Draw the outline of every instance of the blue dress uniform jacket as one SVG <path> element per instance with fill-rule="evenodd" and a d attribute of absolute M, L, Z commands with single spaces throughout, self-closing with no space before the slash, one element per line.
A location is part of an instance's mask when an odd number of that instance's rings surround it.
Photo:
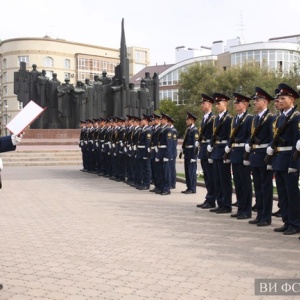
<path fill-rule="evenodd" d="M 247 113 L 241 122 L 241 126 L 238 131 L 234 138 L 234 140 L 232 144 L 228 144 L 228 145 L 232 150 L 231 149 L 230 159 L 231 163 L 243 163 L 243 157 L 245 150 L 245 144 L 249 138 L 251 133 L 251 127 L 253 116 L 248 114 Z M 235 121 L 236 118 L 233 118 L 232 121 L 231 129 L 232 131 L 239 125 Z"/>
<path fill-rule="evenodd" d="M 213 124 L 215 117 L 215 115 L 211 112 L 207 119 L 205 123 L 202 120 L 199 131 L 199 141 L 200 147 L 198 155 L 198 158 L 202 160 L 207 160 L 207 147 L 211 140 L 211 139 L 213 132 Z"/>
<path fill-rule="evenodd" d="M 251 128 L 251 134 L 250 138 L 246 143 L 249 143 L 251 147 L 250 158 L 250 166 L 257 168 L 265 168 L 266 166 L 264 159 L 266 155 L 266 149 L 271 141 L 273 133 L 272 128 L 274 120 L 274 116 L 267 109 L 267 111 L 262 122 L 261 121 L 261 126 L 257 134 L 253 139 L 251 137 L 255 132 L 255 130 L 260 123 L 260 120 L 258 116 L 255 116 L 252 121 Z"/>
<path fill-rule="evenodd" d="M 141 130 L 138 137 L 137 146 L 136 158 L 140 159 L 143 158 L 148 158 L 150 155 L 151 134 L 151 130 L 149 126 L 146 126 L 141 129 Z"/>
<path fill-rule="evenodd" d="M 171 184 L 171 188 L 175 188 L 176 186 L 176 162 L 177 152 L 178 134 L 177 130 L 175 127 L 171 127 L 172 131 L 172 138 L 173 142 L 172 147 L 172 157 L 170 161 L 170 168 Z"/>
<path fill-rule="evenodd" d="M 16 146 L 13 145 L 11 140 L 11 136 L 5 136 L 0 138 L 0 152 L 4 152 L 13 151 L 16 149 Z"/>

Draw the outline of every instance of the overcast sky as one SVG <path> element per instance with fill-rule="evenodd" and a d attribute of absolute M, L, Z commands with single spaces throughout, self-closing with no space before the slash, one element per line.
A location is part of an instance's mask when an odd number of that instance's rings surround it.
<path fill-rule="evenodd" d="M 52 37 L 66 40 L 116 48 L 120 47 L 121 25 L 122 18 L 124 18 L 126 39 L 127 46 L 138 46 L 150 49 L 151 64 L 175 63 L 175 47 L 184 46 L 191 48 L 198 48 L 202 46 L 211 46 L 213 41 L 233 39 L 238 36 L 243 38 L 248 43 L 259 41 L 267 41 L 269 38 L 290 35 L 300 34 L 300 0 L 152 0 L 144 1 L 138 0 L 50 0 L 46 1 L 34 0 L 3 0 L 1 4 L 1 17 L 0 40 L 22 37 L 42 37 L 47 34 Z"/>

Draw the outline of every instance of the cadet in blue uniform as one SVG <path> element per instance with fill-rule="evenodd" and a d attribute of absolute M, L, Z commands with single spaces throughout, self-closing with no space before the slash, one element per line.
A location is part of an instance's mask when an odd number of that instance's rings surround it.
<path fill-rule="evenodd" d="M 251 125 L 253 117 L 247 111 L 251 98 L 245 96 L 238 93 L 233 93 L 234 99 L 234 107 L 236 115 L 232 120 L 230 138 L 225 148 L 225 155 L 224 159 L 230 159 L 232 165 L 233 179 L 234 182 L 238 209 L 236 214 L 235 213 L 230 216 L 239 219 L 237 220 L 251 218 L 252 210 L 252 193 L 251 170 L 249 162 L 245 161 L 245 163 L 243 158 L 245 150 L 245 144 L 250 137 L 251 129 Z"/>
<path fill-rule="evenodd" d="M 207 192 L 206 194 L 204 203 L 196 205 L 204 209 L 208 209 L 213 208 L 216 206 L 215 202 L 216 198 L 215 193 L 214 179 L 213 168 L 213 164 L 208 162 L 207 153 L 207 147 L 211 140 L 213 132 L 213 124 L 215 117 L 214 113 L 212 111 L 212 106 L 214 102 L 214 99 L 205 94 L 201 94 L 202 98 L 200 103 L 201 109 L 204 114 L 200 127 L 199 132 L 199 152 L 198 157 L 200 160 L 201 166 L 204 176 L 204 180 Z"/>
<path fill-rule="evenodd" d="M 273 117 L 268 108 L 268 104 L 274 99 L 268 93 L 259 87 L 255 87 L 254 104 L 254 109 L 257 114 L 252 121 L 251 130 L 251 135 L 245 146 L 246 156 L 244 156 L 245 160 L 249 160 L 252 173 L 255 195 L 257 215 L 255 219 L 249 221 L 249 224 L 255 224 L 258 226 L 267 226 L 271 224 L 273 197 L 273 170 L 265 164 L 264 159 L 266 155 L 266 150 L 272 138 L 273 133 L 272 132 Z"/>
<path fill-rule="evenodd" d="M 159 162 L 156 162 L 155 157 L 156 159 L 156 154 L 158 150 L 158 138 L 161 127 L 160 123 L 161 121 L 161 115 L 154 113 L 152 114 L 153 122 L 152 128 L 151 149 L 150 155 L 151 165 L 151 169 L 152 179 L 154 186 L 155 187 L 149 191 L 152 192 L 160 192 L 162 189 L 161 182 L 158 180 L 159 176 L 159 168 L 158 166 Z"/>
<path fill-rule="evenodd" d="M 138 137 L 137 146 L 136 158 L 141 168 L 142 181 L 140 185 L 136 189 L 143 190 L 149 190 L 150 188 L 151 173 L 150 156 L 151 133 L 151 129 L 149 125 L 147 124 L 152 120 L 147 115 L 143 114 L 141 120 L 141 129 Z"/>
<path fill-rule="evenodd" d="M 229 160 L 223 162 L 223 157 L 225 153 L 225 147 L 228 141 L 230 134 L 231 122 L 232 118 L 227 109 L 227 103 L 230 99 L 229 97 L 220 93 L 214 93 L 212 97 L 216 106 L 219 115 L 215 118 L 213 128 L 213 134 L 212 139 L 210 143 L 207 147 L 208 155 L 209 159 L 213 160 L 214 181 L 215 185 L 215 190 L 218 207 L 210 209 L 210 212 L 215 212 L 219 214 L 224 213 L 230 213 L 232 209 L 232 194 L 231 171 L 231 165 Z"/>
<path fill-rule="evenodd" d="M 192 114 L 187 112 L 186 120 L 186 124 L 188 127 L 185 133 L 184 139 L 183 141 L 182 148 L 184 156 L 184 164 L 186 183 L 187 189 L 180 193 L 189 194 L 196 193 L 197 179 L 197 152 L 199 145 L 199 133 L 197 127 L 195 126 L 195 122 L 198 118 Z"/>
<path fill-rule="evenodd" d="M 157 175 L 159 176 L 157 180 L 161 182 L 161 190 L 156 191 L 155 194 L 165 195 L 169 195 L 171 186 L 170 179 L 170 164 L 169 162 L 172 157 L 172 151 L 173 143 L 172 134 L 172 130 L 168 124 L 170 120 L 171 116 L 161 113 L 161 129 L 158 135 L 158 151 L 155 159 L 158 164 L 158 171 Z"/>
<path fill-rule="evenodd" d="M 172 157 L 170 160 L 170 169 L 171 185 L 171 189 L 175 189 L 176 187 L 176 164 L 177 152 L 178 134 L 177 130 L 174 126 L 175 121 L 171 116 L 169 124 L 171 129 L 172 129 L 172 137 L 173 141 L 172 152 Z"/>
<path fill-rule="evenodd" d="M 87 159 L 87 151 L 85 142 L 87 135 L 87 126 L 86 128 L 87 121 L 83 120 L 81 120 L 80 123 L 80 129 L 81 127 L 80 135 L 79 146 L 81 150 L 82 154 L 82 158 L 83 168 L 79 171 L 86 172 L 87 170 L 87 164 L 88 166 Z"/>
<path fill-rule="evenodd" d="M 275 173 L 276 182 L 282 219 L 284 224 L 282 227 L 276 228 L 273 230 L 277 232 L 282 232 L 286 235 L 291 235 L 300 232 L 300 193 L 298 184 L 299 176 L 299 172 L 296 161 L 294 161 L 293 156 L 298 137 L 299 123 L 299 113 L 296 109 L 295 103 L 295 99 L 299 98 L 299 94 L 297 92 L 287 85 L 282 83 L 278 86 L 279 92 L 279 106 L 283 113 L 276 119 L 273 140 L 267 150 L 267 155 L 273 157 L 272 167 Z"/>

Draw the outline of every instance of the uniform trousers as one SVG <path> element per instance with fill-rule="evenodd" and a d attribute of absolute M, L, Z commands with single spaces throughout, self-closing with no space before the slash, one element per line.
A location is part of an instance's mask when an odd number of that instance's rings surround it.
<path fill-rule="evenodd" d="M 207 192 L 206 196 L 205 197 L 205 203 L 209 203 L 210 204 L 215 205 L 215 199 L 216 199 L 214 182 L 213 165 L 213 164 L 208 162 L 208 159 L 201 159 L 200 161 L 201 167 L 203 171 L 204 176 L 204 180 Z"/>

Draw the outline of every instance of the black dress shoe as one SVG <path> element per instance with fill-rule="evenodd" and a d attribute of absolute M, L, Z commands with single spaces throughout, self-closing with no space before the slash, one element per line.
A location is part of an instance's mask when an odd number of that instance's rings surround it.
<path fill-rule="evenodd" d="M 215 212 L 215 213 L 221 209 L 220 207 L 216 207 L 209 210 L 211 212 Z"/>
<path fill-rule="evenodd" d="M 150 187 L 146 186 L 142 186 L 138 189 L 141 190 L 149 190 Z"/>
<path fill-rule="evenodd" d="M 154 188 L 148 191 L 151 192 L 155 192 L 159 190 L 155 188 Z"/>
<path fill-rule="evenodd" d="M 273 213 L 272 212 L 272 216 L 279 217 L 280 218 L 281 217 L 281 213 L 280 208 L 279 210 Z"/>
<path fill-rule="evenodd" d="M 248 219 L 252 217 L 245 215 L 244 215 L 240 215 L 236 218 L 239 220 Z"/>
<path fill-rule="evenodd" d="M 220 209 L 215 213 L 220 214 L 231 213 L 231 209 L 223 207 L 223 208 Z"/>
<path fill-rule="evenodd" d="M 197 204 L 196 207 L 200 208 L 206 203 L 201 203 L 203 204 Z"/>
<path fill-rule="evenodd" d="M 184 191 L 181 191 L 181 193 L 186 194 L 189 190 L 188 189 Z"/>
<path fill-rule="evenodd" d="M 237 202 L 236 202 L 231 205 L 237 207 Z"/>
<path fill-rule="evenodd" d="M 286 224 L 285 223 L 282 227 L 274 228 L 274 231 L 277 232 L 285 232 L 288 228 L 289 226 Z"/>
<path fill-rule="evenodd" d="M 215 204 L 208 203 L 204 203 L 201 207 L 202 209 L 206 209 L 215 208 Z"/>
<path fill-rule="evenodd" d="M 268 226 L 271 225 L 271 222 L 263 221 L 262 222 L 258 222 L 257 225 L 257 226 L 262 227 Z"/>
<path fill-rule="evenodd" d="M 169 191 L 164 191 L 166 192 L 162 192 L 161 195 L 168 195 L 172 193 Z"/>
<path fill-rule="evenodd" d="M 257 224 L 261 222 L 257 219 L 252 219 L 254 220 L 251 220 L 247 223 L 252 224 Z"/>
<path fill-rule="evenodd" d="M 238 213 L 233 214 L 229 215 L 233 218 L 237 218 L 240 214 Z"/>
<path fill-rule="evenodd" d="M 187 194 L 192 194 L 196 193 L 196 191 L 188 190 L 184 193 Z"/>
<path fill-rule="evenodd" d="M 293 226 L 289 226 L 288 229 L 283 232 L 284 235 L 291 235 L 296 234 L 300 232 L 300 228 L 298 228 Z"/>

